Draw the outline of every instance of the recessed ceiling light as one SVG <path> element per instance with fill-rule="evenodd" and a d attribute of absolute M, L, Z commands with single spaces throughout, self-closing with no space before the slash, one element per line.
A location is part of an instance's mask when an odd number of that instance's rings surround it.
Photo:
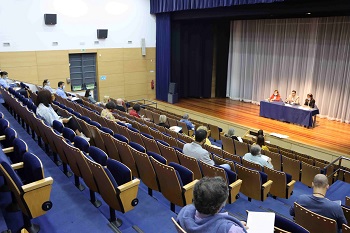
<path fill-rule="evenodd" d="M 309 12 L 305 14 L 310 15 L 312 14 Z"/>

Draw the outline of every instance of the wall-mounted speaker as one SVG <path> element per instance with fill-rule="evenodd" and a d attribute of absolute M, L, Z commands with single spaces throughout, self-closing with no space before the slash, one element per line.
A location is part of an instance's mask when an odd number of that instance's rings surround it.
<path fill-rule="evenodd" d="M 44 14 L 44 20 L 46 25 L 56 25 L 57 23 L 57 14 Z"/>
<path fill-rule="evenodd" d="M 108 29 L 97 29 L 97 38 L 100 39 L 106 39 L 108 35 Z"/>

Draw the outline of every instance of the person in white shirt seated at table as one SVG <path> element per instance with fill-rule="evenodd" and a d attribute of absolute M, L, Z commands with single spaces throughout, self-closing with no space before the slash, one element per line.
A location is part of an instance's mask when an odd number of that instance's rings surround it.
<path fill-rule="evenodd" d="M 289 95 L 285 102 L 289 104 L 298 105 L 300 104 L 300 100 L 299 96 L 296 95 L 296 91 L 294 89 L 291 94 L 292 95 Z"/>
<path fill-rule="evenodd" d="M 47 79 L 46 78 L 43 82 L 43 89 L 50 91 L 52 93 L 54 93 L 54 91 L 51 87 L 50 85 L 50 81 Z"/>
<path fill-rule="evenodd" d="M 265 166 L 269 168 L 273 169 L 273 166 L 271 162 L 271 158 L 270 158 L 266 156 L 268 159 L 263 158 L 261 154 L 261 148 L 259 145 L 255 144 L 251 146 L 251 151 L 250 153 L 246 153 L 243 157 L 243 159 L 248 161 L 254 163 L 261 165 L 263 167 Z"/>
<path fill-rule="evenodd" d="M 0 74 L 1 78 L 0 79 L 0 86 L 5 87 L 3 88 L 8 89 L 10 87 L 6 79 L 8 74 L 6 71 L 1 71 Z"/>

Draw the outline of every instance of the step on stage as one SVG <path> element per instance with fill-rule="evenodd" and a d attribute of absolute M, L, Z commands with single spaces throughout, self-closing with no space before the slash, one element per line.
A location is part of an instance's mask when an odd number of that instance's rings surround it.
<path fill-rule="evenodd" d="M 345 154 L 349 154 L 350 148 L 349 136 L 347 135 L 350 130 L 350 124 L 342 123 L 317 117 L 315 128 L 307 128 L 297 125 L 261 117 L 259 115 L 260 106 L 254 104 L 231 100 L 227 98 L 222 98 L 200 99 L 188 98 L 190 99 L 181 99 L 178 103 L 173 105 L 162 102 L 159 102 L 160 106 L 168 107 L 170 112 L 170 108 L 176 109 L 176 112 L 182 108 L 186 111 L 186 109 L 204 114 L 247 127 L 247 128 L 262 129 L 266 132 L 274 132 L 290 136 L 288 139 L 301 143 L 306 144 Z"/>

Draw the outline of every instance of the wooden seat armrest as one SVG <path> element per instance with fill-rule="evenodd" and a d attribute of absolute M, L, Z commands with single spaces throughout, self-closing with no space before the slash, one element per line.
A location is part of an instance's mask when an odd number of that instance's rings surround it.
<path fill-rule="evenodd" d="M 20 163 L 11 164 L 11 167 L 15 170 L 17 170 L 23 168 L 24 164 L 23 162 L 18 162 Z"/>
<path fill-rule="evenodd" d="M 269 193 L 273 182 L 272 180 L 268 180 L 267 182 L 262 185 L 262 190 L 263 188 L 262 193 L 263 197 L 262 195 L 262 201 L 264 201 L 267 197 L 268 193 Z"/>
<path fill-rule="evenodd" d="M 294 186 L 296 182 L 297 181 L 293 180 L 291 181 L 286 185 L 289 187 Z"/>
<path fill-rule="evenodd" d="M 188 134 L 190 134 L 188 136 L 192 137 L 194 134 L 194 130 L 188 130 Z"/>
<path fill-rule="evenodd" d="M 261 186 L 265 189 L 271 186 L 273 182 L 272 180 L 269 180 Z"/>
<path fill-rule="evenodd" d="M 195 179 L 195 180 L 184 186 L 182 188 L 183 193 L 186 203 L 185 203 L 186 205 L 192 203 L 193 197 L 193 192 L 194 186 L 198 181 L 198 179 Z"/>
<path fill-rule="evenodd" d="M 0 137 L 0 141 L 2 141 L 6 139 L 6 136 L 5 135 L 1 135 Z"/>
<path fill-rule="evenodd" d="M 231 184 L 229 184 L 229 193 L 230 191 L 228 201 L 230 204 L 236 201 L 236 197 L 240 190 L 242 184 L 242 180 L 240 179 L 237 180 Z"/>
<path fill-rule="evenodd" d="M 126 183 L 122 185 L 118 186 L 119 191 L 122 192 L 126 190 L 135 187 L 133 186 L 138 186 L 140 182 L 140 180 L 136 178 L 137 179 L 133 179 L 133 180 Z"/>
<path fill-rule="evenodd" d="M 10 153 L 14 151 L 14 147 L 10 147 L 2 149 L 5 154 Z"/>
<path fill-rule="evenodd" d="M 43 179 L 27 184 L 22 186 L 22 188 L 24 192 L 24 193 L 29 192 L 33 190 L 41 188 L 45 186 L 50 185 L 53 183 L 53 179 L 52 177 L 48 177 Z"/>

